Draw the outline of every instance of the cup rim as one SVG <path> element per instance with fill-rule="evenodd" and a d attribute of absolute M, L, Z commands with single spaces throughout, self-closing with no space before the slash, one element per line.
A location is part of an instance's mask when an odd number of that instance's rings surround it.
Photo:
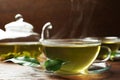
<path fill-rule="evenodd" d="M 116 43 L 120 42 L 120 38 L 116 36 L 107 36 L 103 37 L 87 37 L 84 39 L 96 39 L 101 40 L 102 43 Z"/>
<path fill-rule="evenodd" d="M 78 47 L 83 46 L 81 47 L 86 46 L 90 46 L 97 45 L 95 46 L 100 45 L 101 45 L 101 41 L 96 39 L 89 39 L 91 40 L 85 39 L 46 39 L 42 41 L 41 40 L 41 44 L 47 46 L 66 46 L 73 47 L 71 46 Z"/>

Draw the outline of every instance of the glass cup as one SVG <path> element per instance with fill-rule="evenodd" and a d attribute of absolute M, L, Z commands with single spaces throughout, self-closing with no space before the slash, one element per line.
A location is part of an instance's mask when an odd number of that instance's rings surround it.
<path fill-rule="evenodd" d="M 112 61 L 116 59 L 120 56 L 119 53 L 119 45 L 120 39 L 118 37 L 112 36 L 108 36 L 110 37 L 88 37 L 84 39 L 96 39 L 101 40 L 101 42 L 102 44 L 100 45 L 105 46 L 111 49 L 111 54 L 109 60 L 113 60 Z M 98 57 L 98 59 L 105 59 L 108 55 L 107 51 L 105 52 L 106 51 L 101 51 Z"/>
<path fill-rule="evenodd" d="M 46 39 L 41 42 L 42 44 L 43 50 L 45 51 L 43 51 L 46 56 L 49 60 L 59 60 L 64 62 L 59 70 L 55 71 L 55 73 L 60 74 L 65 74 L 69 75 L 74 74 L 87 74 L 89 73 L 88 69 L 90 66 L 96 59 L 99 53 L 101 46 L 100 47 L 101 43 L 99 40 L 92 40 L 76 39 Z"/>
<path fill-rule="evenodd" d="M 104 37 L 100 38 L 102 41 L 102 45 L 105 46 L 109 47 L 111 49 L 111 53 L 110 60 L 113 60 L 111 61 L 115 60 L 116 56 L 117 58 L 117 53 L 119 52 L 117 52 L 119 49 L 119 38 L 117 37 Z M 104 54 L 103 58 L 105 56 Z M 101 57 L 102 57 L 102 56 L 101 55 Z"/>
<path fill-rule="evenodd" d="M 80 74 L 90 74 L 95 72 L 97 71 L 93 69 L 96 68 L 96 64 L 107 61 L 109 58 L 111 53 L 109 48 L 105 46 L 101 46 L 101 40 L 95 39 L 94 38 L 90 39 L 84 39 L 86 38 L 79 39 L 73 38 L 67 39 L 63 39 L 59 38 L 51 39 L 49 37 L 49 29 L 52 29 L 52 26 L 50 22 L 49 22 L 45 24 L 42 29 L 41 38 L 39 41 L 41 42 L 42 46 L 43 53 L 44 53 L 46 57 L 45 61 L 43 66 L 47 72 L 51 72 L 57 74 L 69 75 Z M 98 58 L 99 52 L 102 50 L 104 50 L 108 52 L 108 57 L 102 60 L 96 60 L 97 56 Z"/>

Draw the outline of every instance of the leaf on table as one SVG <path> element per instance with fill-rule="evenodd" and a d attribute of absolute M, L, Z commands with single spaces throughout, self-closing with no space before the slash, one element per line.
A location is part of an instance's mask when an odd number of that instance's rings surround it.
<path fill-rule="evenodd" d="M 5 61 L 5 62 L 9 62 L 10 61 L 14 63 L 20 64 L 21 65 L 35 67 L 39 67 L 40 65 L 39 61 L 37 59 L 26 56 L 22 56 L 24 57 L 17 57 L 6 60 Z"/>

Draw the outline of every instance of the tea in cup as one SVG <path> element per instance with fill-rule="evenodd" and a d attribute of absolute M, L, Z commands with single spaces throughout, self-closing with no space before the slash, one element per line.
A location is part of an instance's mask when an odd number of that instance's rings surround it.
<path fill-rule="evenodd" d="M 111 49 L 111 53 L 110 60 L 114 60 L 112 59 L 116 56 L 115 55 L 119 49 L 118 38 L 119 37 L 103 37 L 102 39 L 101 37 L 102 43 L 102 45 L 105 46 L 109 47 Z M 105 55 L 104 54 L 104 56 L 105 56 Z"/>
<path fill-rule="evenodd" d="M 90 73 L 88 71 L 89 66 L 95 61 L 99 53 L 101 46 L 101 42 L 98 40 L 92 40 L 76 39 L 46 39 L 41 42 L 42 43 L 43 51 L 46 56 L 49 60 L 60 60 L 64 62 L 59 70 L 55 71 L 55 73 L 60 74 L 67 74 L 65 75 L 74 74 L 86 74 Z"/>
<path fill-rule="evenodd" d="M 114 52 L 118 50 L 119 49 L 118 38 L 116 37 L 104 37 L 100 40 L 102 40 L 102 45 L 107 46 L 111 49 L 112 52 Z"/>

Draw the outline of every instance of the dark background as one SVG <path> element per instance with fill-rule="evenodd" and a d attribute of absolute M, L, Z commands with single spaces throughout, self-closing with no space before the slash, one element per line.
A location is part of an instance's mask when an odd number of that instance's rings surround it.
<path fill-rule="evenodd" d="M 29 22 L 30 23 L 34 26 L 34 31 L 40 34 L 41 32 L 42 26 L 47 22 L 51 22 L 53 26 L 53 29 L 49 31 L 52 38 L 58 38 L 56 37 L 63 38 L 76 38 L 90 36 L 120 36 L 120 0 L 0 0 L 0 28 L 4 29 L 4 25 L 10 22 L 15 20 L 14 17 L 17 13 L 19 13 L 23 15 L 25 21 Z"/>

